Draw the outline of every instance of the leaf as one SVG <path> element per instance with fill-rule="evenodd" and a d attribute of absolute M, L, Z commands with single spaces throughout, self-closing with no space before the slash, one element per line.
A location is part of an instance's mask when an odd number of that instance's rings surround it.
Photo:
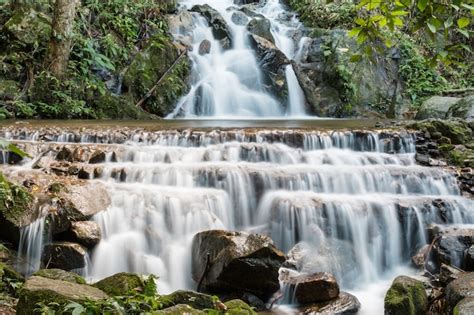
<path fill-rule="evenodd" d="M 436 26 L 429 22 L 427 22 L 427 25 L 429 29 L 433 34 L 437 32 Z"/>
<path fill-rule="evenodd" d="M 350 57 L 350 62 L 354 63 L 359 62 L 362 60 L 362 55 L 358 54 L 355 54 Z"/>
<path fill-rule="evenodd" d="M 444 50 L 443 50 L 438 53 L 442 58 L 446 58 L 448 56 L 448 52 Z"/>
<path fill-rule="evenodd" d="M 462 29 L 463 28 L 467 27 L 470 23 L 470 19 L 465 17 L 463 17 L 459 19 L 458 18 L 457 23 L 458 27 Z"/>
<path fill-rule="evenodd" d="M 386 26 L 387 24 L 387 20 L 385 17 L 383 18 L 379 21 L 379 26 L 382 27 Z"/>
<path fill-rule="evenodd" d="M 466 3 L 461 3 L 461 6 L 469 10 L 474 10 L 474 6 Z"/>
<path fill-rule="evenodd" d="M 458 29 L 456 30 L 467 38 L 469 39 L 470 37 L 469 32 L 466 30 L 462 29 Z"/>
<path fill-rule="evenodd" d="M 360 27 L 355 27 L 357 28 L 354 28 L 350 31 L 348 35 L 351 37 L 354 37 L 359 35 L 362 30 Z"/>
<path fill-rule="evenodd" d="M 408 15 L 409 13 L 409 12 L 402 10 L 395 10 L 397 11 L 392 11 L 390 14 L 393 16 L 401 16 Z"/>
<path fill-rule="evenodd" d="M 428 2 L 428 0 L 419 0 L 417 3 L 417 8 L 422 12 L 426 9 Z"/>

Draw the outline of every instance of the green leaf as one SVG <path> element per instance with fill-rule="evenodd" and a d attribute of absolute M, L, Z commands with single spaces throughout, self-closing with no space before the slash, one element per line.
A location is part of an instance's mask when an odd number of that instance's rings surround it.
<path fill-rule="evenodd" d="M 443 50 L 438 53 L 442 58 L 446 58 L 448 56 L 448 52 L 444 50 Z"/>
<path fill-rule="evenodd" d="M 409 12 L 402 10 L 395 10 L 397 11 L 392 11 L 390 14 L 393 16 L 401 16 L 408 15 L 409 13 Z"/>
<path fill-rule="evenodd" d="M 429 29 L 433 34 L 437 32 L 437 30 L 436 26 L 429 22 L 427 22 L 427 25 Z"/>
<path fill-rule="evenodd" d="M 350 62 L 354 63 L 359 62 L 362 60 L 362 55 L 358 54 L 355 54 L 350 57 Z"/>
<path fill-rule="evenodd" d="M 467 38 L 469 39 L 470 37 L 469 32 L 466 30 L 462 29 L 458 29 L 456 30 Z"/>
<path fill-rule="evenodd" d="M 466 3 L 461 3 L 461 6 L 469 10 L 474 10 L 474 6 Z"/>
<path fill-rule="evenodd" d="M 458 27 L 462 29 L 463 28 L 467 27 L 470 23 L 470 19 L 465 17 L 463 17 L 459 19 L 458 18 L 457 23 Z"/>
<path fill-rule="evenodd" d="M 354 37 L 359 35 L 359 33 L 363 30 L 359 27 L 355 27 L 357 28 L 354 28 L 350 31 L 348 35 L 351 37 Z"/>
<path fill-rule="evenodd" d="M 418 0 L 417 4 L 417 8 L 422 12 L 426 9 L 428 2 L 428 0 Z"/>

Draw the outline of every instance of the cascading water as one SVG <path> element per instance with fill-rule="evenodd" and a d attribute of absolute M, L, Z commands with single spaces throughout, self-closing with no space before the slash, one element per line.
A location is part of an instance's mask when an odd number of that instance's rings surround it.
<path fill-rule="evenodd" d="M 190 35 L 183 31 L 176 36 L 190 36 L 192 40 L 192 48 L 189 52 L 189 56 L 193 63 L 192 76 L 193 80 L 190 92 L 180 100 L 174 112 L 170 114 L 168 118 L 179 117 L 191 118 L 200 117 L 208 117 L 224 119 L 251 118 L 276 118 L 284 116 L 299 117 L 305 116 L 305 98 L 291 64 L 286 66 L 285 71 L 288 93 L 288 104 L 282 104 L 268 92 L 255 53 L 249 40 L 249 33 L 245 25 L 237 25 L 231 17 L 237 6 L 231 1 L 206 1 L 196 0 L 180 2 L 188 10 L 195 5 L 208 4 L 222 16 L 229 29 L 232 42 L 230 49 L 223 49 L 221 41 L 216 39 L 206 19 L 198 14 L 193 14 L 194 28 Z M 290 15 L 278 1 L 271 0 L 264 6 L 256 8 L 254 14 L 267 17 L 271 24 L 271 32 L 275 39 L 276 46 L 290 59 L 294 59 L 298 48 L 291 37 L 301 26 L 294 16 Z M 206 39 L 210 44 L 210 52 L 206 54 L 200 54 L 200 45 Z M 287 18 L 286 25 L 282 23 L 282 18 Z"/>
<path fill-rule="evenodd" d="M 294 267 L 300 272 L 328 271 L 334 273 L 342 287 L 356 294 L 362 302 L 362 313 L 373 314 L 382 312 L 383 296 L 392 276 L 406 266 L 411 254 L 427 242 L 424 230 L 429 223 L 458 224 L 474 223 L 474 201 L 461 197 L 454 177 L 441 169 L 417 166 L 414 157 L 414 140 L 411 134 L 361 131 L 345 132 L 330 132 L 303 130 L 239 130 L 137 132 L 117 135 L 107 133 L 77 136 L 67 133 L 48 137 L 51 141 L 88 142 L 108 143 L 115 151 L 115 158 L 97 166 L 103 170 L 99 180 L 107 185 L 113 203 L 108 210 L 97 214 L 94 218 L 102 227 L 103 239 L 92 253 L 89 275 L 97 279 L 122 271 L 152 273 L 160 276 L 159 289 L 163 293 L 182 288 L 196 288 L 190 277 L 191 241 L 196 232 L 211 229 L 242 230 L 269 234 L 279 248 L 289 252 L 290 261 L 295 257 Z M 45 137 L 38 132 L 23 138 L 34 140 Z"/>

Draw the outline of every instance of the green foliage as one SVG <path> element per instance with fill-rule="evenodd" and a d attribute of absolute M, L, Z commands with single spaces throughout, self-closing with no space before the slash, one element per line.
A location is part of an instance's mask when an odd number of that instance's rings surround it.
<path fill-rule="evenodd" d="M 348 28 L 352 27 L 354 19 L 356 15 L 356 6 L 352 0 L 340 0 L 336 1 L 316 0 L 290 0 L 289 2 L 293 9 L 299 13 L 302 20 L 313 27 L 326 29 L 335 28 Z"/>
<path fill-rule="evenodd" d="M 0 150 L 3 151 L 11 152 L 23 158 L 26 157 L 30 157 L 27 153 L 22 150 L 15 145 L 6 140 L 2 138 L 0 138 Z"/>

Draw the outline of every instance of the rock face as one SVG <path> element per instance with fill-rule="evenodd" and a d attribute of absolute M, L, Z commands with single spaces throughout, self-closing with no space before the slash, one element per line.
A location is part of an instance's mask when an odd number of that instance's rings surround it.
<path fill-rule="evenodd" d="M 191 8 L 191 12 L 196 12 L 200 14 L 205 18 L 212 29 L 213 34 L 215 38 L 221 42 L 223 48 L 227 49 L 231 47 L 231 33 L 225 21 L 218 11 L 206 4 L 202 5 L 196 5 Z"/>
<path fill-rule="evenodd" d="M 43 248 L 42 260 L 42 264 L 50 268 L 57 268 L 69 271 L 69 270 L 82 268 L 85 266 L 86 262 L 87 249 L 79 244 L 68 242 L 58 242 L 54 243 L 48 244 Z"/>
<path fill-rule="evenodd" d="M 35 42 L 48 41 L 51 33 L 51 25 L 49 16 L 43 13 L 36 11 L 32 8 L 23 8 L 15 11 L 14 15 L 5 23 L 4 28 L 17 39 L 26 44 L 33 45 Z"/>
<path fill-rule="evenodd" d="M 105 292 L 111 296 L 124 296 L 128 294 L 134 290 L 143 291 L 144 287 L 144 283 L 142 279 L 139 275 L 131 273 L 119 273 L 101 280 L 93 285 Z"/>
<path fill-rule="evenodd" d="M 411 315 L 424 314 L 428 308 L 428 298 L 424 286 L 422 282 L 405 276 L 398 276 L 393 282 L 385 297 L 385 302 L 384 306 L 386 315 Z"/>
<path fill-rule="evenodd" d="M 350 294 L 345 292 L 341 292 L 337 298 L 330 301 L 312 304 L 298 308 L 298 314 L 319 314 L 323 315 L 328 314 L 346 315 L 353 314 L 357 314 L 361 306 L 360 303 L 356 297 Z"/>
<path fill-rule="evenodd" d="M 417 113 L 415 118 L 419 120 L 428 119 L 444 119 L 449 110 L 451 106 L 457 103 L 461 98 L 450 97 L 434 96 L 423 102 Z"/>
<path fill-rule="evenodd" d="M 278 271 L 285 259 L 284 254 L 274 247 L 272 240 L 266 236 L 241 232 L 232 232 L 217 230 L 200 232 L 194 237 L 192 249 L 193 256 L 192 267 L 192 274 L 194 281 L 201 282 L 199 288 L 203 291 L 219 293 L 240 293 L 249 292 L 266 301 L 279 288 Z"/>
<path fill-rule="evenodd" d="M 250 33 L 261 37 L 264 38 L 274 44 L 275 42 L 273 35 L 271 33 L 271 24 L 269 20 L 264 17 L 259 17 L 252 19 L 247 25 L 247 29 Z"/>
<path fill-rule="evenodd" d="M 449 283 L 446 288 L 446 300 L 450 309 L 454 309 L 457 304 L 463 299 L 468 298 L 474 297 L 474 272 L 466 273 L 458 274 L 458 279 L 455 280 Z"/>
<path fill-rule="evenodd" d="M 449 108 L 448 112 L 446 114 L 446 118 L 452 118 L 452 117 L 464 119 L 469 122 L 470 122 L 474 121 L 474 95 L 470 95 L 463 98 Z"/>
<path fill-rule="evenodd" d="M 433 251 L 436 257 L 438 265 L 444 264 L 448 265 L 452 265 L 467 271 L 473 271 L 472 264 L 468 261 L 469 249 L 474 243 L 474 229 L 469 226 L 434 226 L 432 229 L 433 238 L 437 238 L 433 247 Z"/>
<path fill-rule="evenodd" d="M 78 284 L 86 284 L 86 282 L 84 278 L 75 273 L 66 271 L 59 269 L 43 269 L 34 273 L 33 276 L 36 276 L 55 280 L 59 280 Z"/>
<path fill-rule="evenodd" d="M 317 303 L 332 300 L 339 296 L 339 286 L 335 278 L 332 274 L 324 272 L 313 273 L 315 274 L 306 275 L 290 276 L 283 280 L 293 288 L 296 301 L 301 304 Z"/>
<path fill-rule="evenodd" d="M 290 64 L 290 62 L 283 52 L 280 51 L 273 43 L 266 39 L 257 35 L 252 34 L 250 38 L 253 46 L 257 54 L 259 64 L 264 73 L 266 80 L 270 87 L 270 91 L 280 99 L 284 105 L 287 102 L 283 102 L 287 99 L 287 85 L 285 72 L 286 66 Z"/>
<path fill-rule="evenodd" d="M 149 40 L 145 48 L 137 54 L 124 76 L 123 81 L 123 93 L 133 98 L 136 104 L 152 89 L 169 68 L 177 59 L 181 53 L 180 49 L 174 45 L 168 42 L 163 42 L 159 36 L 149 38 Z M 178 99 L 188 91 L 188 76 L 190 72 L 190 61 L 185 57 L 180 59 L 174 68 L 164 77 L 153 95 L 148 98 L 143 106 L 148 112 L 163 117 L 172 112 Z"/>
<path fill-rule="evenodd" d="M 17 314 L 22 315 L 28 315 L 33 314 L 37 303 L 42 302 L 47 304 L 49 302 L 64 303 L 71 301 L 79 302 L 83 302 L 87 300 L 96 301 L 108 298 L 108 296 L 102 291 L 93 287 L 59 280 L 55 280 L 36 276 L 33 276 L 27 280 L 21 290 L 17 307 Z"/>
<path fill-rule="evenodd" d="M 92 247 L 99 243 L 101 239 L 101 233 L 99 225 L 97 223 L 90 221 L 80 221 L 76 222 L 71 222 L 71 231 L 74 237 L 78 242 L 87 247 Z"/>

